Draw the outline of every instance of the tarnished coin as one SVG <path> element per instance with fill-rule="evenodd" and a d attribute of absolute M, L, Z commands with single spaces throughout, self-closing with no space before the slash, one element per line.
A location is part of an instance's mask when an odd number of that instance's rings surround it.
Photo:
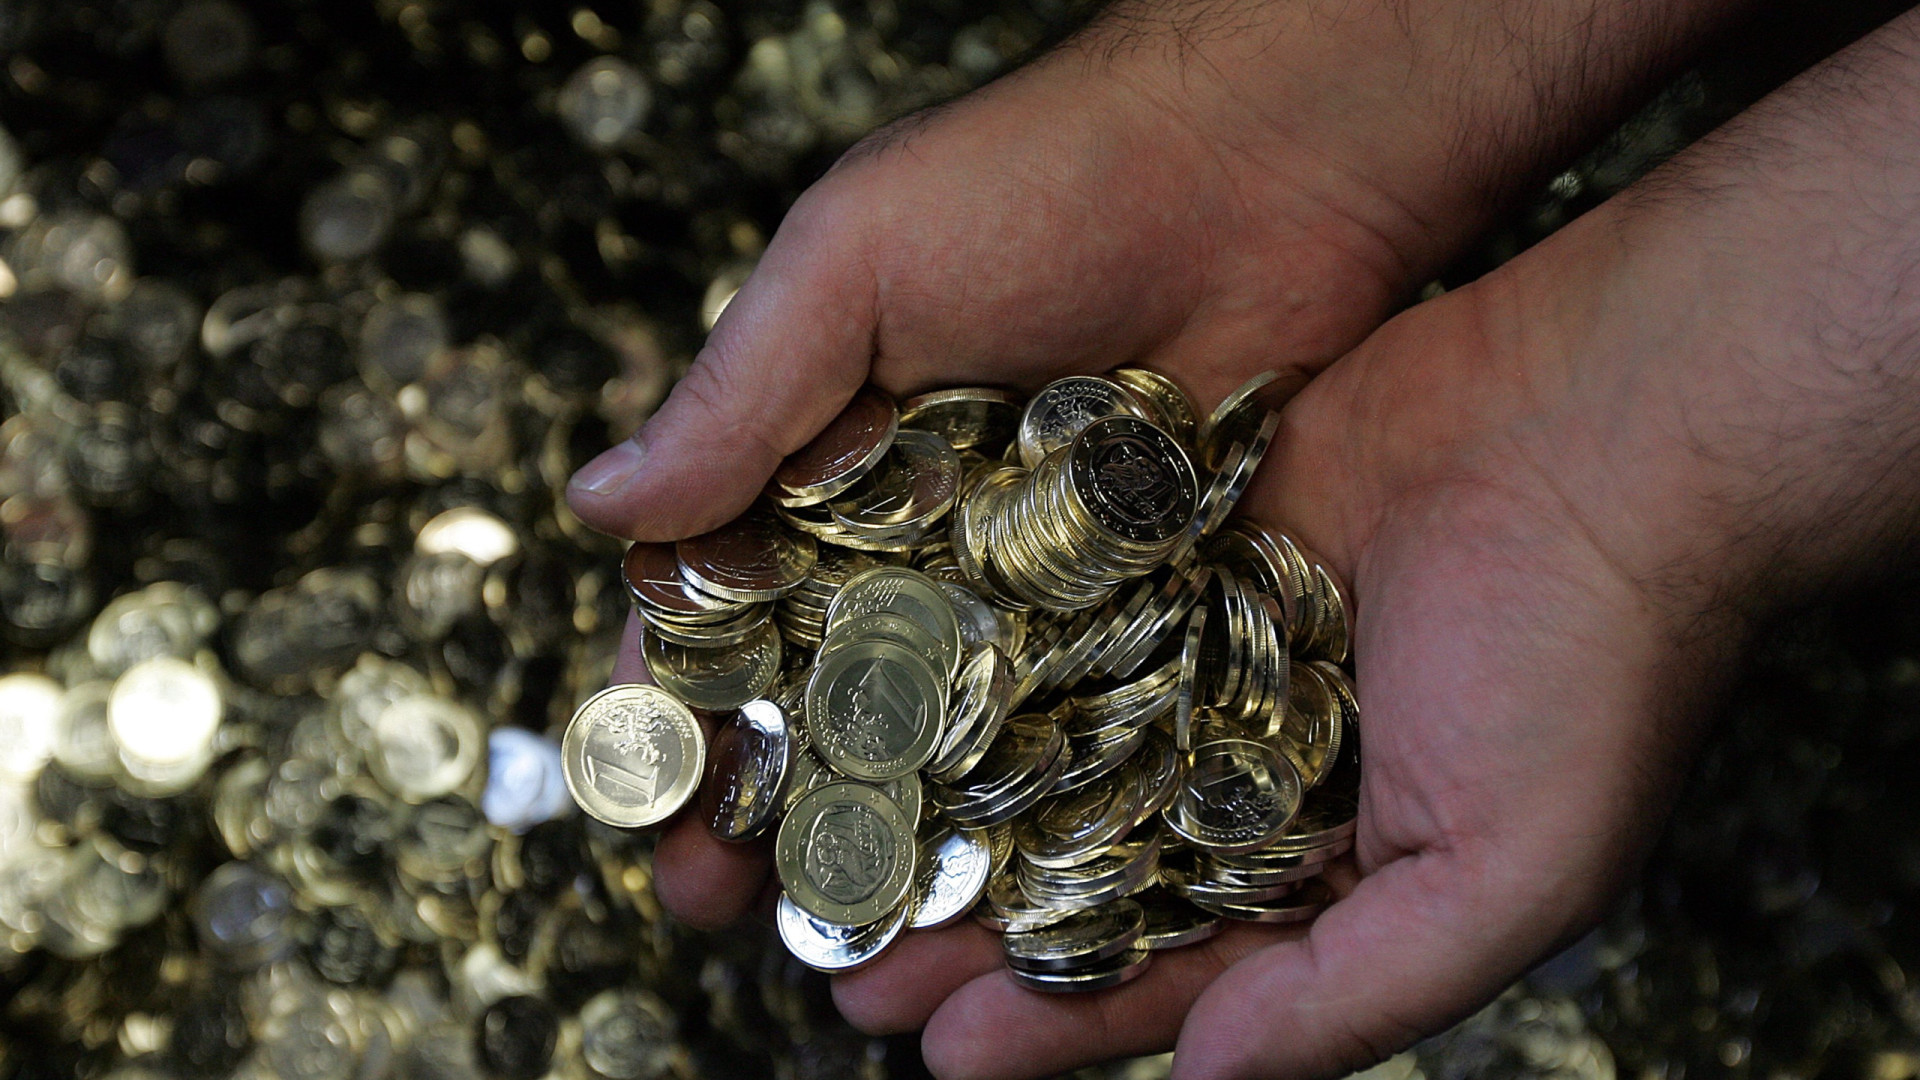
<path fill-rule="evenodd" d="M 841 781 L 821 786 L 801 798 L 780 826 L 774 859 L 781 884 L 797 905 L 812 915 L 838 925 L 863 925 L 876 922 L 906 903 L 918 863 L 913 826 L 895 803 L 878 789 L 858 782 Z"/>
<path fill-rule="evenodd" d="M 877 922 L 865 925 L 840 925 L 819 918 L 802 909 L 789 895 L 782 895 L 776 909 L 776 927 L 782 942 L 794 956 L 813 969 L 831 974 L 853 971 L 873 961 L 895 942 L 908 923 L 910 910 L 906 904 Z"/>
<path fill-rule="evenodd" d="M 915 771 L 927 762 L 938 747 L 947 698 L 945 683 L 925 659 L 904 646 L 885 641 L 863 641 L 829 653 L 812 669 L 807 682 L 805 710 L 812 744 L 825 762 L 846 775 L 879 782 Z"/>
<path fill-rule="evenodd" d="M 716 731 L 710 749 L 714 770 L 702 790 L 702 813 L 713 836 L 726 841 L 745 841 L 758 835 L 768 827 L 785 802 L 787 785 L 793 775 L 792 760 L 795 755 L 793 733 L 783 709 L 771 700 L 759 699 L 744 704 L 735 716 Z"/>
<path fill-rule="evenodd" d="M 976 906 L 986 891 L 993 864 L 988 831 L 963 829 L 942 824 L 923 834 L 920 845 L 920 862 L 911 903 L 912 910 L 911 929 L 927 929 L 946 925 L 962 917 Z"/>
<path fill-rule="evenodd" d="M 892 614 L 907 618 L 932 634 L 941 647 L 943 678 L 951 679 L 957 671 L 962 654 L 960 625 L 952 604 L 936 582 L 917 571 L 899 567 L 881 567 L 856 575 L 840 588 L 828 609 L 826 627 L 829 634 L 840 621 L 871 614 Z"/>
<path fill-rule="evenodd" d="M 715 596 L 734 601 L 757 601 L 777 599 L 803 582 L 816 563 L 817 551 L 813 538 L 785 528 L 778 517 L 761 507 L 755 507 L 736 519 L 710 532 L 676 542 L 675 551 L 682 575 L 693 587 Z"/>
<path fill-rule="evenodd" d="M 630 545 L 623 559 L 623 579 L 631 597 L 641 607 L 665 613 L 697 617 L 734 611 L 741 603 L 708 596 L 689 586 L 681 574 L 675 546 L 671 544 L 641 542 Z"/>
<path fill-rule="evenodd" d="M 1096 376 L 1069 376 L 1047 384 L 1029 400 L 1021 416 L 1016 437 L 1020 458 L 1027 468 L 1036 468 L 1049 453 L 1073 442 L 1076 436 L 1090 424 L 1104 417 L 1124 416 L 1141 417 L 1143 413 L 1133 396 L 1117 382 Z"/>
<path fill-rule="evenodd" d="M 827 504 L 836 524 L 856 535 L 924 530 L 946 515 L 957 502 L 962 476 L 958 454 L 936 433 L 912 430 L 899 432 L 887 457 L 862 482 Z"/>
<path fill-rule="evenodd" d="M 786 458 L 776 470 L 772 480 L 783 492 L 782 504 L 790 506 L 813 505 L 830 499 L 862 479 L 887 453 L 893 443 L 900 419 L 893 400 L 875 387 L 863 387 L 833 421 L 808 444 Z"/>
<path fill-rule="evenodd" d="M 991 388 L 969 387 L 934 391 L 907 399 L 901 406 L 900 423 L 902 427 L 926 430 L 939 434 L 956 450 L 984 447 L 996 448 L 1006 445 L 1012 438 L 1021 416 L 1022 407 L 1019 397 L 1006 391 Z"/>
<path fill-rule="evenodd" d="M 622 684 L 605 689 L 583 703 L 573 716 L 561 741 L 566 784 L 575 801 L 590 815 L 612 826 L 642 827 L 663 821 L 687 803 L 703 775 L 707 741 L 690 710 L 672 695 L 654 685 Z"/>
<path fill-rule="evenodd" d="M 779 673 L 782 654 L 781 638 L 778 629 L 770 623 L 761 626 L 739 644 L 718 648 L 694 648 L 668 642 L 647 629 L 642 633 L 641 652 L 655 681 L 689 705 L 706 710 L 731 710 L 763 695 Z"/>
<path fill-rule="evenodd" d="M 1066 993 L 1089 992 L 1121 985 L 1145 973 L 1151 962 L 1153 951 L 1142 947 L 1130 950 L 1094 966 L 1063 971 L 1034 971 L 1009 967 L 1008 972 L 1016 983 L 1027 988 L 1048 993 Z"/>

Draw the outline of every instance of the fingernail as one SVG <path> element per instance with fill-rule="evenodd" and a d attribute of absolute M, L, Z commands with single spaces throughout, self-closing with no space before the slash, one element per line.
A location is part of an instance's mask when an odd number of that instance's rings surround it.
<path fill-rule="evenodd" d="M 595 495 L 607 495 L 618 489 L 637 473 L 645 457 L 645 448 L 636 436 L 620 443 L 597 457 L 579 470 L 573 478 L 573 486 Z"/>

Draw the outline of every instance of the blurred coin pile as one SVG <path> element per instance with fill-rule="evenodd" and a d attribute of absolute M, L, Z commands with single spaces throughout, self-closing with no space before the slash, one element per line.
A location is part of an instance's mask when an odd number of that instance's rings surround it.
<path fill-rule="evenodd" d="M 0 1075 L 360 1078 L 399 1076 L 877 1076 L 893 1069 L 884 1046 L 847 1032 L 798 966 L 745 940 L 695 940 L 658 917 L 646 841 L 573 814 L 560 769 L 559 727 L 606 679 L 626 606 L 607 542 L 584 531 L 556 499 L 572 469 L 643 420 L 743 277 L 787 204 L 858 133 L 1000 70 L 1065 11 L 1013 2 L 901 13 L 888 4 L 656 2 L 648 5 L 169 0 L 13 0 L 0 8 L 0 543 L 0 1015 Z"/>
<path fill-rule="evenodd" d="M 581 807 L 613 826 L 657 823 L 690 802 L 708 756 L 692 708 L 724 712 L 701 810 L 716 837 L 738 842 L 774 831 L 781 940 L 810 967 L 841 972 L 874 960 L 907 929 L 938 927 L 969 914 L 1004 933 L 1006 962 L 1017 981 L 1041 991 L 1096 990 L 1138 976 L 1155 951 L 1205 940 L 1230 919 L 1274 923 L 1310 919 L 1330 898 L 1318 875 L 1352 844 L 1358 771 L 1358 705 L 1346 670 L 1351 604 L 1331 571 L 1284 532 L 1231 514 L 1278 426 L 1275 376 L 1259 375 L 1203 419 L 1178 385 L 1148 370 L 1057 379 L 1024 401 L 997 389 L 958 387 L 895 403 L 871 387 L 774 473 L 764 501 L 720 529 L 676 543 L 632 545 L 622 572 L 644 626 L 641 651 L 658 686 L 618 686 L 583 706 L 566 731 L 566 778 Z"/>

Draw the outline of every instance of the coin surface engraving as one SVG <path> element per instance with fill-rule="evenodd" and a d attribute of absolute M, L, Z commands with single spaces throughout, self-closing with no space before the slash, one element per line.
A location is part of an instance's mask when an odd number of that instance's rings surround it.
<path fill-rule="evenodd" d="M 691 711 L 674 696 L 655 686 L 626 684 L 609 687 L 582 704 L 569 723 L 562 741 L 562 757 L 568 789 L 582 808 L 601 821 L 617 826 L 638 827 L 662 822 L 686 804 L 703 775 L 706 740 Z"/>

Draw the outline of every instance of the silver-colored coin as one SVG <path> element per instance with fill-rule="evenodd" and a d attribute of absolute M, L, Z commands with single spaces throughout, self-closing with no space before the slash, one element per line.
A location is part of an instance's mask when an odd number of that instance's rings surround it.
<path fill-rule="evenodd" d="M 1016 983 L 1029 989 L 1047 993 L 1066 993 L 1089 992 L 1119 986 L 1145 973 L 1151 963 L 1153 951 L 1145 948 L 1135 948 L 1094 967 L 1065 971 L 1030 971 L 1011 967 L 1007 970 Z"/>
<path fill-rule="evenodd" d="M 1003 948 L 1009 965 L 1025 971 L 1061 971 L 1090 967 L 1132 948 L 1139 939 L 1145 927 L 1144 910 L 1131 899 L 1121 899 L 1075 913 L 1049 926 L 1019 933 L 1010 933 L 1003 938 Z"/>
<path fill-rule="evenodd" d="M 641 654 L 658 684 L 692 707 L 708 710 L 731 710 L 764 695 L 778 675 L 782 657 L 782 640 L 777 627 L 767 622 L 739 644 L 720 648 L 694 648 L 667 642 L 648 629 L 642 633 Z"/>
<path fill-rule="evenodd" d="M 1069 376 L 1047 384 L 1030 399 L 1022 412 L 1015 440 L 1022 463 L 1033 469 L 1050 453 L 1071 443 L 1078 434 L 1094 421 L 1111 416 L 1144 416 L 1137 402 L 1125 388 L 1109 379 L 1093 376 Z"/>
<path fill-rule="evenodd" d="M 944 665 L 939 669 L 946 680 L 953 677 L 963 656 L 961 627 L 951 602 L 937 582 L 923 574 L 901 567 L 879 567 L 855 576 L 839 589 L 828 609 L 826 627 L 829 635 L 840 622 L 871 614 L 892 614 L 907 618 L 930 633 L 939 644 Z"/>

